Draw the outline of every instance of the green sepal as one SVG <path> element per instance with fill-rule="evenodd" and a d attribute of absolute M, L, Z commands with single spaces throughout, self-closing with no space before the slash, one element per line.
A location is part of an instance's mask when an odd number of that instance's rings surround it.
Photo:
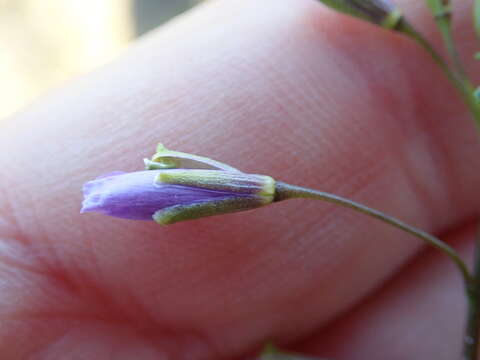
<path fill-rule="evenodd" d="M 202 201 L 185 205 L 176 205 L 156 211 L 152 217 L 154 221 L 161 225 L 169 225 L 177 222 L 196 219 L 211 216 L 243 211 L 256 208 L 265 205 L 261 198 L 257 198 L 252 196 L 253 197 L 228 197 Z"/>
<path fill-rule="evenodd" d="M 176 168 L 177 164 L 178 163 L 173 160 L 165 159 L 163 159 L 159 162 L 155 162 L 149 159 L 144 158 L 145 169 L 148 170 L 156 170 L 171 169 Z"/>
<path fill-rule="evenodd" d="M 197 169 L 189 170 L 174 169 L 174 170 L 160 172 L 155 179 L 155 183 L 160 184 L 171 184 L 194 187 L 217 191 L 223 191 L 233 193 L 258 195 L 264 197 L 266 203 L 272 202 L 275 191 L 275 180 L 269 176 L 248 174 L 237 172 L 233 172 L 213 170 L 201 170 Z"/>
<path fill-rule="evenodd" d="M 168 151 L 168 150 L 162 143 L 158 143 L 156 148 L 156 152 L 159 153 L 163 152 L 164 151 Z"/>
<path fill-rule="evenodd" d="M 152 156 L 151 160 L 144 160 L 146 169 L 148 170 L 167 169 L 201 169 L 222 170 L 239 172 L 239 170 L 228 165 L 209 158 L 187 153 L 169 150 L 162 144 L 158 144 L 156 150 L 158 151 Z"/>

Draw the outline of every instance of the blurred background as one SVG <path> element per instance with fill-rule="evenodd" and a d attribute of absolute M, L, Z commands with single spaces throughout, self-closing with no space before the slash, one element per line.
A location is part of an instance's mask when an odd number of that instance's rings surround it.
<path fill-rule="evenodd" d="M 0 120 L 20 109 L 50 88 L 58 85 L 73 76 L 84 73 L 111 60 L 123 50 L 129 43 L 142 34 L 154 28 L 198 3 L 201 0 L 0 0 Z"/>

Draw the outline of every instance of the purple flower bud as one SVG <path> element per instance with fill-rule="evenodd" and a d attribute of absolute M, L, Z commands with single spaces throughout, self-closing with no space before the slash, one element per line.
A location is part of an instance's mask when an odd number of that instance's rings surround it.
<path fill-rule="evenodd" d="M 153 220 L 163 225 L 185 220 L 251 209 L 274 202 L 275 181 L 269 176 L 245 174 L 226 164 L 201 156 L 168 150 L 160 143 L 151 160 L 145 159 L 146 171 L 128 173 L 120 172 L 111 173 L 86 183 L 83 188 L 84 198 L 81 212 L 97 212 L 116 217 L 139 220 Z"/>
<path fill-rule="evenodd" d="M 235 172 L 216 170 L 155 170 L 126 173 L 115 173 L 98 178 L 85 184 L 83 189 L 84 197 L 83 206 L 80 212 L 98 212 L 108 215 L 127 219 L 146 220 L 154 220 L 161 224 L 169 224 L 179 221 L 251 209 L 273 202 L 274 180 L 267 176 L 245 174 L 240 172 Z"/>

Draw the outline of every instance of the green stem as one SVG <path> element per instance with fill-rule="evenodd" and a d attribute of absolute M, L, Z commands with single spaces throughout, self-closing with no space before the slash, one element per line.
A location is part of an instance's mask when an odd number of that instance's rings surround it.
<path fill-rule="evenodd" d="M 276 186 L 276 192 L 275 201 L 297 198 L 306 198 L 315 199 L 337 204 L 346 207 L 378 219 L 386 223 L 394 226 L 421 239 L 425 242 L 441 251 L 453 261 L 460 271 L 463 278 L 464 282 L 467 287 L 472 283 L 472 279 L 467 267 L 456 251 L 450 246 L 439 239 L 421 230 L 411 226 L 397 219 L 387 215 L 379 211 L 342 197 L 327 193 L 303 187 L 292 185 L 277 181 Z"/>
<path fill-rule="evenodd" d="M 445 4 L 444 0 L 426 0 L 431 10 L 447 51 L 452 61 L 454 67 L 458 75 L 462 81 L 465 87 L 471 91 L 473 91 L 473 87 L 468 79 L 467 75 L 454 42 L 453 35 L 451 29 L 451 20 L 452 16 L 450 6 L 449 4 Z"/>
<path fill-rule="evenodd" d="M 468 80 L 466 80 L 460 76 L 457 72 L 452 71 L 441 55 L 439 54 L 427 40 L 410 25 L 406 21 L 402 21 L 397 27 L 396 30 L 407 35 L 414 40 L 429 54 L 432 59 L 441 69 L 445 74 L 449 80 L 457 89 L 462 97 L 463 100 L 469 109 L 475 121 L 478 130 L 480 131 L 480 108 L 478 103 L 473 94 L 473 87 Z"/>
<path fill-rule="evenodd" d="M 464 68 L 458 52 L 456 48 L 451 29 L 451 16 L 449 7 L 441 0 L 426 0 L 434 16 L 438 28 L 442 36 L 443 41 L 452 61 L 455 71 L 452 71 L 445 62 L 423 37 L 412 29 L 413 38 L 426 50 L 447 75 L 450 80 L 457 88 L 460 92 L 474 119 L 480 135 L 480 104 L 474 93 L 474 88 Z M 480 234 L 478 234 L 475 246 L 475 256 L 473 273 L 470 276 L 470 280 L 466 282 L 466 293 L 468 305 L 467 325 L 464 340 L 464 360 L 477 360 L 479 354 L 480 326 Z M 474 22 L 478 34 L 480 34 L 480 0 L 475 0 L 474 7 Z"/>
<path fill-rule="evenodd" d="M 480 232 L 476 236 L 473 274 L 473 277 L 467 289 L 468 309 L 467 324 L 464 341 L 464 360 L 477 360 L 479 355 L 480 320 Z"/>

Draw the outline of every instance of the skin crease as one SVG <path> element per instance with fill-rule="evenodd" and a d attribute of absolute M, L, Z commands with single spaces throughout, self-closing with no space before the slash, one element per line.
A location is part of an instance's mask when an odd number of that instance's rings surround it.
<path fill-rule="evenodd" d="M 268 339 L 289 348 L 339 359 L 457 359 L 463 328 L 464 305 L 460 279 L 452 265 L 436 253 L 425 251 L 419 241 L 374 220 L 331 205 L 305 200 L 296 200 L 248 212 L 160 227 L 154 223 L 129 221 L 92 214 L 79 215 L 82 184 L 100 174 L 116 170 L 130 171 L 142 169 L 142 158 L 150 156 L 159 140 L 172 149 L 211 157 L 243 170 L 349 197 L 436 234 L 471 254 L 472 222 L 479 207 L 478 138 L 461 101 L 421 49 L 407 39 L 335 13 L 312 0 L 211 1 L 133 44 L 117 61 L 58 90 L 2 124 L 0 135 L 0 351 L 4 359 L 222 359 L 247 358 Z M 476 50 L 467 6 L 458 9 L 459 37 L 466 54 Z M 412 17 L 425 32 L 434 33 L 427 13 L 423 9 Z M 420 9 L 413 0 L 398 3 L 409 15 Z"/>

